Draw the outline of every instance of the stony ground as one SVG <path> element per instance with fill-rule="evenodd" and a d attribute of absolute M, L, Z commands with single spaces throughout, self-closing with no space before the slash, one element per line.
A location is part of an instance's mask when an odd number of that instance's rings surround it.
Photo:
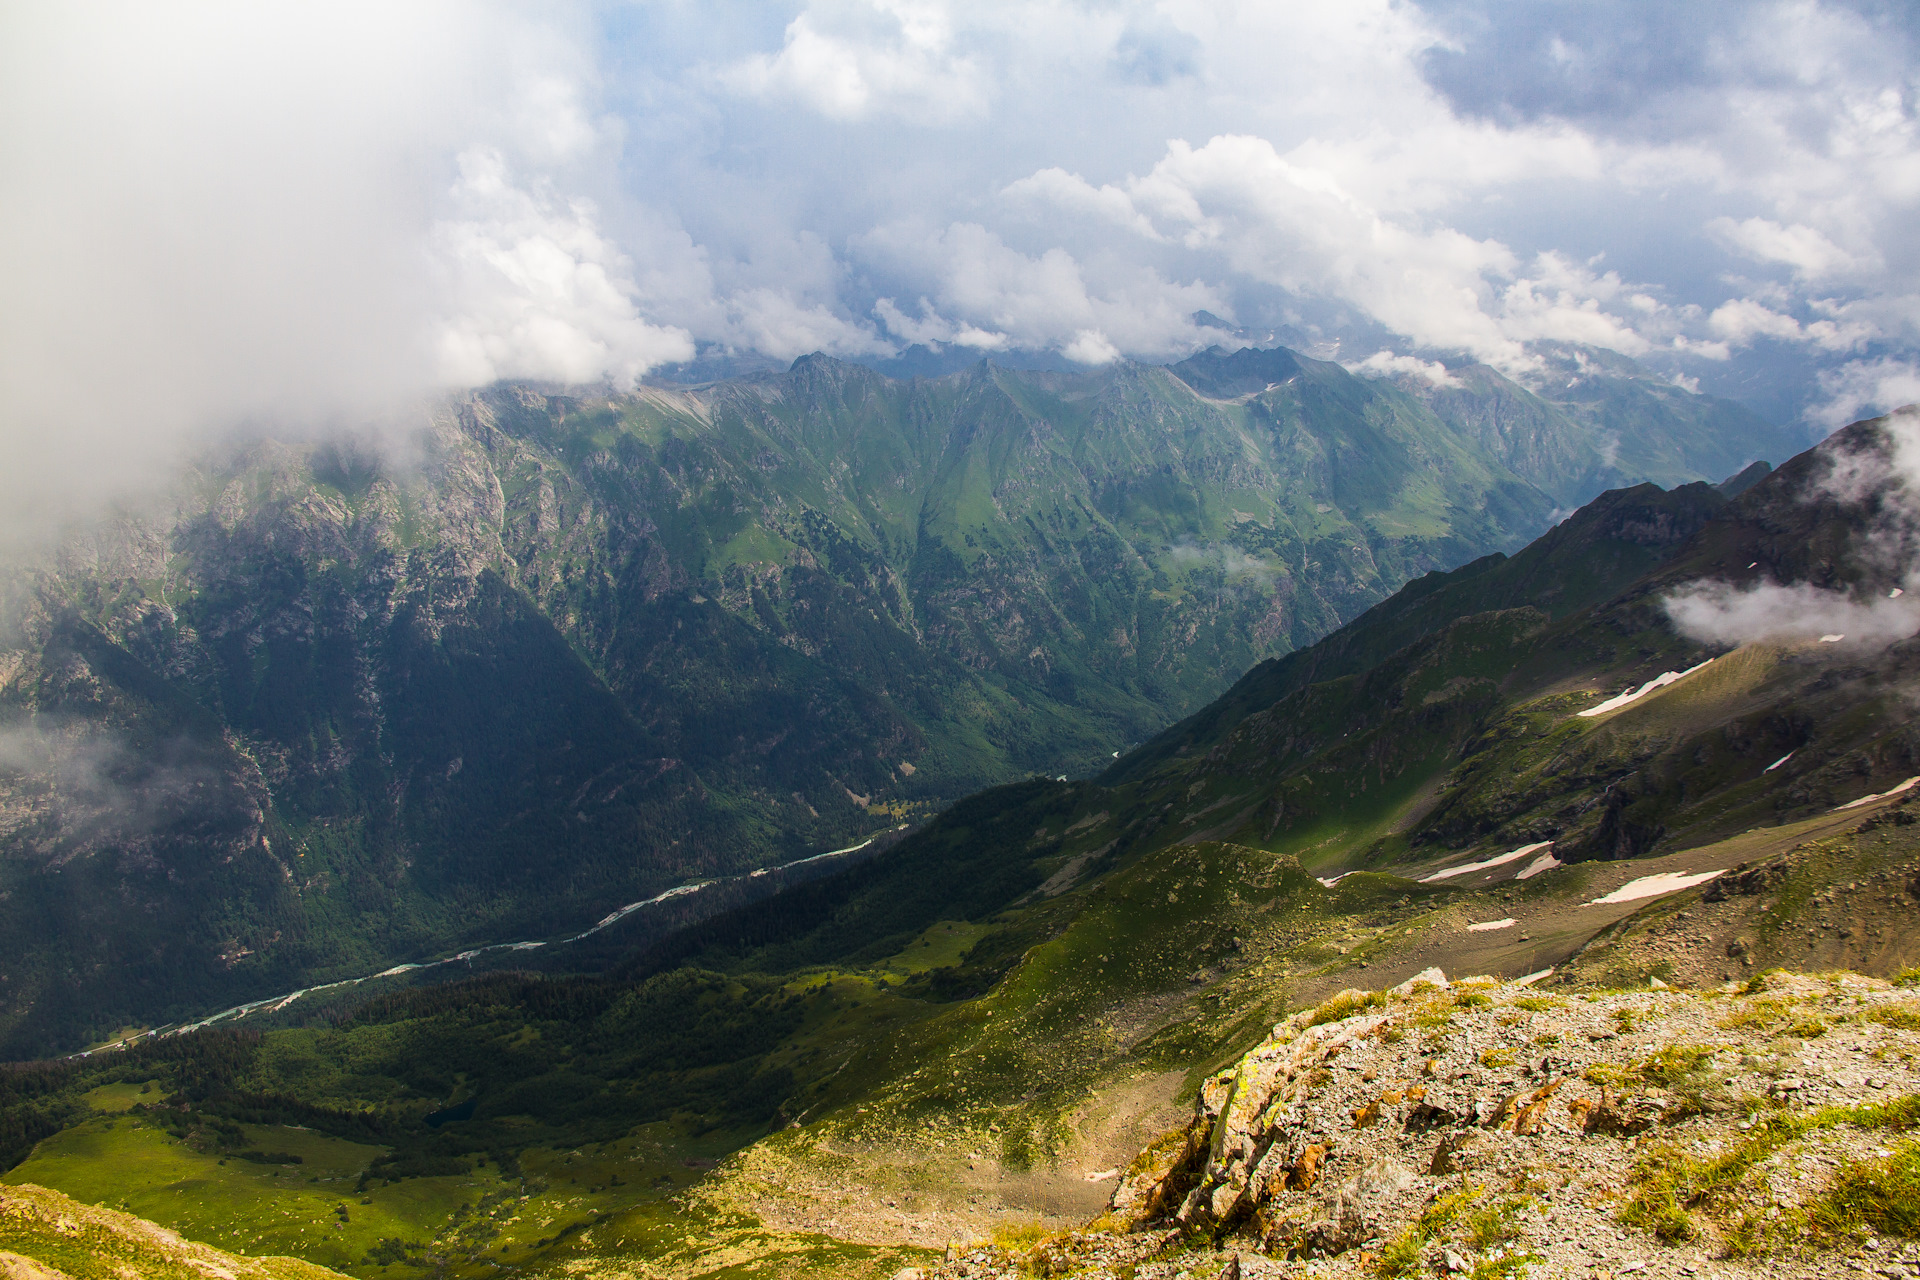
<path fill-rule="evenodd" d="M 1560 996 L 1490 979 L 1449 984 L 1436 972 L 1390 993 L 1348 992 L 1282 1023 L 1266 1041 L 1205 1085 L 1192 1122 L 1142 1153 L 1121 1179 L 1101 1229 L 955 1252 L 925 1273 L 929 1280 L 1023 1276 L 1186 1277 L 1467 1275 L 1473 1277 L 1808 1277 L 1920 1274 L 1920 1242 L 1888 1231 L 1920 1227 L 1920 1183 L 1898 1181 L 1920 1161 L 1920 992 L 1857 975 L 1799 976 L 1776 972 L 1704 993 L 1660 989 Z"/>

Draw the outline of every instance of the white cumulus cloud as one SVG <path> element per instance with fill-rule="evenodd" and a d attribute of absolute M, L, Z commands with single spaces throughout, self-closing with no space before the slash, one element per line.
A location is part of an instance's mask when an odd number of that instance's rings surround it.
<path fill-rule="evenodd" d="M 922 121 L 945 121 L 981 114 L 987 102 L 982 68 L 954 48 L 954 29 L 945 6 L 923 0 L 845 0 L 841 3 L 812 6 L 789 22 L 779 52 L 750 55 L 720 68 L 717 78 L 730 89 L 749 96 L 792 101 L 836 121 L 856 121 L 874 114 L 895 114 Z"/>
<path fill-rule="evenodd" d="M 499 152 L 480 148 L 463 154 L 454 193 L 457 215 L 436 225 L 432 239 L 451 278 L 445 297 L 453 306 L 439 336 L 440 376 L 452 385 L 478 385 L 509 377 L 579 383 L 608 379 L 626 388 L 656 365 L 691 359 L 695 346 L 685 330 L 648 323 L 637 312 L 630 260 L 598 230 L 595 207 L 584 199 L 562 200 L 551 191 L 517 185 Z"/>
<path fill-rule="evenodd" d="M 1722 215 L 1708 221 L 1707 229 L 1716 239 L 1755 261 L 1790 265 L 1798 276 L 1808 279 L 1816 279 L 1863 265 L 1853 255 L 1842 249 L 1820 231 L 1800 223 L 1784 226 L 1767 218 L 1753 217 L 1737 222 Z"/>

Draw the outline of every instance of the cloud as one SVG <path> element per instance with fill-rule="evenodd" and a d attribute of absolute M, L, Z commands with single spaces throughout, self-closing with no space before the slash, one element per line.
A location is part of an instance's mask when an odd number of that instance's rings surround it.
<path fill-rule="evenodd" d="M 1707 221 L 1706 228 L 1716 239 L 1755 261 L 1790 265 L 1801 278 L 1813 279 L 1856 268 L 1863 264 L 1816 229 L 1797 223 L 1785 227 L 1766 218 L 1752 217 L 1736 223 L 1731 217 L 1720 216 Z"/>
<path fill-rule="evenodd" d="M 0 806 L 0 838 L 27 837 L 19 846 L 55 862 L 142 840 L 185 818 L 194 821 L 194 835 L 203 846 L 250 834 L 250 819 L 259 813 L 240 786 L 222 776 L 208 747 L 183 740 L 166 740 L 137 749 L 115 731 L 65 717 L 42 715 L 0 725 L 0 791 L 8 802 Z"/>
<path fill-rule="evenodd" d="M 498 347 L 516 286 L 565 305 L 557 319 L 578 326 L 588 263 L 567 290 L 542 279 L 533 238 L 482 245 L 484 227 L 456 247 L 492 253 L 496 288 L 478 291 L 468 265 L 444 276 L 431 253 L 435 224 L 474 192 L 466 179 L 456 192 L 455 156 L 480 141 L 529 165 L 556 172 L 591 161 L 602 134 L 586 103 L 579 39 L 562 12 L 535 21 L 499 5 L 341 3 L 309 8 L 197 1 L 163 6 L 80 0 L 71 5 L 10 7 L 0 30 L 0 156 L 9 195 L 0 205 L 0 273 L 9 283 L 0 333 L 0 543 L 41 537 L 98 501 L 143 490 L 171 468 L 181 447 L 244 423 L 288 432 L 391 416 L 440 383 L 447 291 L 484 303 L 463 325 Z M 583 364 L 533 359 L 543 321 L 536 301 L 519 316 L 520 346 L 494 356 L 502 368 L 579 369 Z M 551 240 L 565 252 L 583 248 L 578 234 Z"/>
<path fill-rule="evenodd" d="M 1823 397 L 1809 413 L 1810 419 L 1831 431 L 1864 417 L 1920 402 L 1920 362 L 1883 357 L 1871 360 L 1856 360 L 1819 374 L 1819 387 Z"/>
<path fill-rule="evenodd" d="M 870 329 L 821 305 L 811 305 L 782 289 L 761 287 L 740 289 L 719 301 L 726 321 L 717 332 L 735 346 L 789 360 L 803 354 L 822 352 L 838 356 L 893 355 L 896 349 Z"/>
<path fill-rule="evenodd" d="M 1103 333 L 1091 329 L 1077 331 L 1061 349 L 1066 357 L 1079 363 L 1094 366 L 1109 364 L 1120 358 L 1121 352 Z"/>
<path fill-rule="evenodd" d="M 955 51 L 953 27 L 943 5 L 912 0 L 849 1 L 811 7 L 788 23 L 779 53 L 751 55 L 718 70 L 719 83 L 746 96 L 792 101 L 835 121 L 858 121 L 876 114 L 890 114 L 925 122 L 946 122 L 983 113 L 988 91 L 980 68 L 972 59 Z"/>
<path fill-rule="evenodd" d="M 939 315 L 927 298 L 921 297 L 918 304 L 920 314 L 918 318 L 910 317 L 900 310 L 892 298 L 881 298 L 875 304 L 874 313 L 886 330 L 906 343 L 934 346 L 953 345 L 984 351 L 1004 350 L 1012 344 L 1007 335 L 983 330 L 965 322 L 955 323 Z"/>
<path fill-rule="evenodd" d="M 1163 20 L 1129 24 L 1116 41 L 1111 63 L 1116 75 L 1129 83 L 1159 87 L 1180 78 L 1197 76 L 1203 60 L 1202 46 L 1196 37 Z"/>
<path fill-rule="evenodd" d="M 1842 635 L 1849 644 L 1886 644 L 1920 632 L 1920 483 L 1920 411 L 1908 410 L 1889 414 L 1879 434 L 1858 445 L 1850 440 L 1830 441 L 1823 451 L 1824 470 L 1818 473 L 1805 497 L 1810 500 L 1833 500 L 1853 509 L 1862 525 L 1850 540 L 1849 557 L 1881 585 L 1870 593 L 1820 588 L 1808 583 L 1781 584 L 1766 582 L 1737 586 L 1722 581 L 1700 580 L 1672 592 L 1661 602 L 1678 631 L 1706 643 L 1735 644 L 1757 641 L 1795 641 Z M 1889 581 L 1901 585 L 1879 593 Z"/>
<path fill-rule="evenodd" d="M 1414 357 L 1381 350 L 1357 362 L 1344 365 L 1348 371 L 1362 376 L 1381 377 L 1404 375 L 1419 377 L 1436 387 L 1455 387 L 1461 384 L 1440 361 L 1424 361 Z"/>
<path fill-rule="evenodd" d="M 1855 599 L 1844 592 L 1821 589 L 1804 583 L 1787 586 L 1768 584 L 1739 589 L 1722 581 L 1689 585 L 1664 598 L 1663 605 L 1677 629 L 1690 638 L 1707 643 L 1738 644 L 1750 642 L 1811 640 L 1830 634 L 1844 635 L 1848 642 L 1886 644 L 1920 631 L 1920 596 L 1902 594 L 1899 598 Z"/>
<path fill-rule="evenodd" d="M 636 311 L 630 261 L 600 233 L 592 203 L 577 199 L 563 203 L 550 190 L 517 186 L 502 156 L 489 148 L 463 153 L 454 194 L 458 215 L 435 226 L 431 239 L 450 278 L 443 298 L 451 306 L 439 336 L 440 378 L 449 385 L 470 386 L 512 377 L 580 383 L 607 378 L 626 389 L 656 365 L 691 359 L 695 346 L 685 330 L 648 324 Z"/>
<path fill-rule="evenodd" d="M 1805 344 L 1827 351 L 1840 352 L 1855 350 L 1879 335 L 1873 325 L 1860 322 L 1843 323 L 1825 318 L 1804 324 L 1794 317 L 1775 311 L 1750 298 L 1738 298 L 1723 304 L 1710 313 L 1708 327 L 1714 335 L 1731 346 L 1745 346 L 1762 337 Z"/>
<path fill-rule="evenodd" d="M 1169 558 L 1177 565 L 1218 570 L 1224 578 L 1248 580 L 1265 585 L 1280 573 L 1275 566 L 1231 543 L 1202 543 L 1184 538 L 1168 547 Z"/>
<path fill-rule="evenodd" d="M 911 284 L 920 298 L 918 319 L 909 319 L 890 299 L 876 311 L 890 331 L 907 341 L 952 342 L 985 350 L 1014 346 L 1029 349 L 1056 349 L 1077 362 L 1099 365 L 1127 355 L 1167 358 L 1184 355 L 1198 345 L 1203 333 L 1193 320 L 1194 313 L 1223 306 L 1219 292 L 1202 284 L 1167 281 L 1155 269 L 1110 256 L 1083 261 L 1057 246 L 1037 255 L 1022 253 L 980 223 L 956 223 L 936 232 L 909 223 L 881 228 L 858 241 L 853 250 L 868 267 Z"/>
<path fill-rule="evenodd" d="M 1289 323 L 1354 352 L 1467 353 L 1524 375 L 1543 340 L 1610 347 L 1722 395 L 1778 387 L 1767 412 L 1826 421 L 1893 395 L 1920 358 L 1920 128 L 1913 109 L 1914 19 L 1901 7 L 1781 0 L 1680 11 L 1646 0 L 1605 8 L 1483 0 L 1302 0 L 1282 6 L 1059 0 L 784 0 L 772 6 L 528 6 L 497 0 L 293 8 L 198 0 L 169 4 L 13 5 L 0 20 L 0 263 L 11 292 L 0 326 L 0 538 L 17 537 L 161 472 L 183 444 L 242 422 L 286 432 L 386 416 L 452 381 L 515 376 L 629 379 L 696 344 L 789 357 L 816 349 L 862 359 L 918 342 L 992 351 L 1040 347 L 1091 360 L 1175 358 L 1219 336 L 1191 319 L 1205 309 L 1263 331 Z"/>
<path fill-rule="evenodd" d="M 1222 135 L 1197 148 L 1177 139 L 1147 175 L 1099 187 L 1060 169 L 1045 170 L 1008 187 L 1009 193 L 1135 232 L 1145 240 L 1177 242 L 1224 265 L 1234 274 L 1355 305 L 1374 320 L 1422 347 L 1463 351 L 1513 372 L 1537 366 L 1525 343 L 1542 340 L 1587 343 L 1638 356 L 1654 345 L 1635 325 L 1655 324 L 1667 308 L 1645 290 L 1548 251 L 1525 263 L 1504 243 L 1389 215 L 1350 190 L 1331 168 L 1306 166 L 1278 153 L 1267 139 Z"/>

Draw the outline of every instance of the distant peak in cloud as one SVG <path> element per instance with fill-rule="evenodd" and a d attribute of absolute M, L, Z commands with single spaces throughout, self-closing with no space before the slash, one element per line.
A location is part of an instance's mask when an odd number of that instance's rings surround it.
<path fill-rule="evenodd" d="M 1632 355 L 1657 377 L 1820 425 L 1899 396 L 1920 367 L 1920 129 L 1915 128 L 1913 7 L 1817 0 L 1715 6 L 1518 0 L 1315 0 L 1240 8 L 999 0 L 787 0 L 782 6 L 525 7 L 492 1 L 310 8 L 80 0 L 10 8 L 0 22 L 0 159 L 12 181 L 0 211 L 0 266 L 12 290 L 0 323 L 0 428 L 10 433 L 0 507 L 28 526 L 62 500 L 138 484 L 181 444 L 245 421 L 291 431 L 316 421 L 374 417 L 436 385 L 511 376 L 629 380 L 652 368 L 828 354 L 880 361 L 1014 353 L 1069 364 L 1175 360 L 1219 340 L 1285 342 L 1363 368 L 1376 352 L 1464 355 L 1526 378 L 1556 341 Z"/>

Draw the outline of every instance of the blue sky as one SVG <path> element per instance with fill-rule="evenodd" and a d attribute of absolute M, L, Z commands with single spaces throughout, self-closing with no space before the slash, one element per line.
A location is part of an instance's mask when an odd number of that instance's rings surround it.
<path fill-rule="evenodd" d="M 13 6 L 0 22 L 0 161 L 8 176 L 0 249 L 16 294 L 0 335 L 5 445 L 20 474 L 110 456 L 133 468 L 185 434 L 251 417 L 375 414 L 409 393 L 506 377 L 627 381 L 703 350 L 882 358 L 916 342 L 982 353 L 1042 350 L 1078 363 L 1174 359 L 1221 336 L 1192 318 L 1202 309 L 1248 327 L 1287 325 L 1354 368 L 1417 370 L 1466 355 L 1527 378 L 1538 341 L 1590 342 L 1818 430 L 1920 396 L 1920 175 L 1914 9 L 1892 3 L 1594 3 L 1349 0 L 1251 4 L 834 0 L 599 6 L 343 3 L 300 10 L 236 4 Z"/>

